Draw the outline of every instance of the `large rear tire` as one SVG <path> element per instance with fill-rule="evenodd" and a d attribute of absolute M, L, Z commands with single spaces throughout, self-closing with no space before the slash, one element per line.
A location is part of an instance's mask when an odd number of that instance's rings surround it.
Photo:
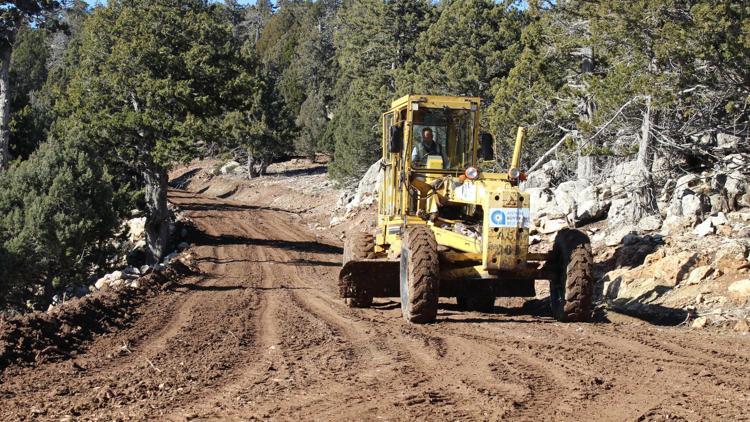
<path fill-rule="evenodd" d="M 439 263 L 436 238 L 428 226 L 420 225 L 406 228 L 402 241 L 400 272 L 400 291 L 402 315 L 408 322 L 419 324 L 434 322 L 437 314 L 439 295 Z"/>
<path fill-rule="evenodd" d="M 368 233 L 357 232 L 355 233 L 350 233 L 344 243 L 343 265 L 352 260 L 365 259 L 370 259 L 374 258 L 374 236 Z M 343 298 L 348 307 L 356 308 L 367 308 L 371 306 L 373 301 L 373 296 L 365 290 L 355 287 L 351 287 L 349 292 L 350 297 Z"/>
<path fill-rule="evenodd" d="M 587 235 L 578 230 L 568 229 L 562 229 L 556 236 L 551 255 L 552 264 L 556 270 L 556 277 L 550 281 L 550 304 L 553 316 L 559 321 L 568 322 L 585 322 L 591 320 L 593 308 L 593 295 L 594 283 L 592 271 L 593 263 L 590 241 Z"/>

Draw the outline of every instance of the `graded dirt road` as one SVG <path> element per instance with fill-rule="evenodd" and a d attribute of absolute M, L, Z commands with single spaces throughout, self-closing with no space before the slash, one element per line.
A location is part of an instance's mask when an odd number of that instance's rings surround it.
<path fill-rule="evenodd" d="M 191 239 L 201 274 L 185 278 L 169 290 L 150 298 L 134 310 L 130 324 L 116 331 L 94 336 L 75 357 L 34 367 L 10 366 L 0 377 L 0 413 L 3 420 L 407 420 L 750 420 L 750 338 L 737 334 L 654 326 L 613 313 L 592 324 L 560 324 L 541 311 L 533 315 L 520 309 L 498 308 L 496 314 L 458 313 L 447 299 L 435 324 L 414 327 L 405 323 L 394 300 L 376 300 L 375 309 L 349 310 L 336 295 L 335 283 L 341 255 L 340 245 L 317 239 L 295 213 L 175 191 L 169 197 L 195 221 L 199 232 Z"/>

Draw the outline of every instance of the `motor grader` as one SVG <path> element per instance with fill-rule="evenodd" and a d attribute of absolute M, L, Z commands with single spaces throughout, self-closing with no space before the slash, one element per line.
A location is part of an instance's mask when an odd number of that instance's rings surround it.
<path fill-rule="evenodd" d="M 564 229 L 558 232 L 550 253 L 533 253 L 529 251 L 530 195 L 520 190 L 519 184 L 525 176 L 520 169 L 520 156 L 525 134 L 525 128 L 519 128 L 508 173 L 481 172 L 479 160 L 494 161 L 494 140 L 489 134 L 480 134 L 480 99 L 475 97 L 408 95 L 393 101 L 390 109 L 382 115 L 382 156 L 376 233 L 365 233 L 354 230 L 346 235 L 342 270 L 339 277 L 340 295 L 350 307 L 370 307 L 374 297 L 399 297 L 403 318 L 412 323 L 428 323 L 436 320 L 440 297 L 454 297 L 460 310 L 492 312 L 496 297 L 535 297 L 535 280 L 549 280 L 551 314 L 560 321 L 586 321 L 591 317 L 593 288 L 591 247 L 588 237 L 578 230 Z"/>

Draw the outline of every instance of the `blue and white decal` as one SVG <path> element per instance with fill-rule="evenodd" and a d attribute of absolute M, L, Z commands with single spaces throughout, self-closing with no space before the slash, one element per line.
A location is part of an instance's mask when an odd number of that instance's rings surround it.
<path fill-rule="evenodd" d="M 528 208 L 491 208 L 489 211 L 489 226 L 493 228 L 498 227 L 529 228 L 530 213 Z"/>

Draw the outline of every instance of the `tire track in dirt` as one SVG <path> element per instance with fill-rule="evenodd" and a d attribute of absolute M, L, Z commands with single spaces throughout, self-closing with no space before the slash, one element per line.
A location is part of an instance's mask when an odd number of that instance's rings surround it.
<path fill-rule="evenodd" d="M 170 200 L 182 206 L 198 226 L 193 249 L 203 276 L 188 278 L 148 300 L 136 312 L 135 322 L 119 331 L 94 337 L 82 353 L 70 360 L 43 364 L 36 368 L 9 368 L 0 377 L 0 405 L 5 410 L 0 420 L 59 420 L 63 418 L 142 420 L 238 420 L 257 419 L 414 420 L 747 420 L 750 384 L 745 374 L 750 357 L 750 339 L 742 336 L 645 325 L 612 315 L 613 321 L 593 324 L 562 324 L 540 315 L 457 313 L 449 300 L 443 301 L 436 324 L 415 327 L 405 323 L 394 300 L 378 299 L 372 309 L 348 309 L 338 297 L 335 285 L 341 249 L 305 229 L 304 221 L 296 214 L 174 190 Z"/>

